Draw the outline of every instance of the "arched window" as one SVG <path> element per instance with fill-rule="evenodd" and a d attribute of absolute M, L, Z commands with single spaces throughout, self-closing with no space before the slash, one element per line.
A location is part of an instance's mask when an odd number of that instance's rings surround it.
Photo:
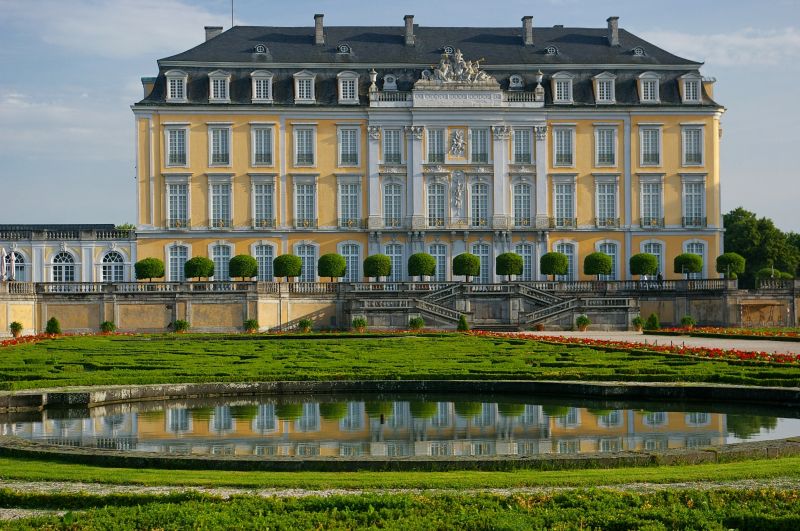
<path fill-rule="evenodd" d="M 566 275 L 557 276 L 556 279 L 560 281 L 572 281 L 576 280 L 575 265 L 575 245 L 571 243 L 563 242 L 555 245 L 555 251 L 566 255 L 568 260 L 568 270 Z"/>
<path fill-rule="evenodd" d="M 316 282 L 316 270 L 317 254 L 315 246 L 308 244 L 302 244 L 297 246 L 297 255 L 301 258 L 302 262 L 301 276 L 299 277 L 299 281 L 304 282 Z"/>
<path fill-rule="evenodd" d="M 227 245 L 219 244 L 212 247 L 212 259 L 214 263 L 214 275 L 213 277 L 215 281 L 226 281 L 230 279 L 229 269 L 229 265 L 231 257 L 231 248 Z"/>
<path fill-rule="evenodd" d="M 404 279 L 403 268 L 403 247 L 401 244 L 394 243 L 386 245 L 386 254 L 391 259 L 391 271 L 388 280 L 391 282 L 400 282 Z"/>
<path fill-rule="evenodd" d="M 604 242 L 598 245 L 598 251 L 607 255 L 611 258 L 612 262 L 611 274 L 607 275 L 600 275 L 598 279 L 608 281 L 617 279 L 618 250 L 618 244 L 611 242 Z"/>
<path fill-rule="evenodd" d="M 700 256 L 703 261 L 703 269 L 705 269 L 705 245 L 701 242 L 689 242 L 686 246 L 686 253 L 695 254 Z M 703 278 L 703 271 L 695 273 L 688 273 L 687 278 L 692 279 L 699 279 Z"/>
<path fill-rule="evenodd" d="M 384 185 L 384 200 L 383 204 L 384 210 L 384 227 L 400 227 L 402 216 L 402 192 L 401 185 L 396 183 L 388 183 Z"/>
<path fill-rule="evenodd" d="M 53 259 L 52 282 L 75 282 L 75 269 L 74 258 L 70 253 L 62 251 L 55 255 Z"/>
<path fill-rule="evenodd" d="M 485 243 L 476 243 L 472 245 L 472 253 L 480 258 L 480 274 L 474 277 L 474 282 L 477 283 L 485 284 L 490 282 L 490 263 L 491 253 L 489 244 Z"/>
<path fill-rule="evenodd" d="M 436 267 L 433 280 L 441 282 L 446 281 L 447 252 L 447 248 L 445 244 L 437 243 L 429 246 L 429 253 L 433 256 L 436 261 Z"/>
<path fill-rule="evenodd" d="M 516 183 L 513 188 L 513 199 L 514 227 L 529 227 L 532 225 L 531 214 L 531 186 L 527 183 Z"/>
<path fill-rule="evenodd" d="M 515 253 L 521 256 L 523 260 L 523 269 L 522 274 L 518 279 L 522 281 L 533 281 L 533 275 L 534 253 L 533 245 L 529 243 L 521 243 L 516 245 L 515 249 Z"/>
<path fill-rule="evenodd" d="M 357 282 L 361 279 L 360 270 L 360 250 L 359 245 L 350 243 L 351 244 L 343 244 L 340 249 L 341 254 L 345 261 L 346 265 L 345 275 L 342 279 L 346 282 Z"/>
<path fill-rule="evenodd" d="M 274 274 L 273 273 L 274 248 L 270 245 L 263 244 L 255 246 L 255 258 L 257 262 L 258 272 L 258 281 L 273 281 Z"/>
<path fill-rule="evenodd" d="M 174 245 L 169 248 L 168 258 L 169 262 L 169 281 L 174 282 L 183 282 L 185 279 L 184 265 L 188 259 L 188 249 L 186 246 L 178 245 Z"/>
<path fill-rule="evenodd" d="M 124 278 L 124 268 L 123 264 L 124 260 L 123 256 L 118 251 L 110 251 L 103 256 L 102 261 L 102 282 L 123 282 Z"/>
<path fill-rule="evenodd" d="M 472 215 L 471 226 L 483 227 L 488 226 L 489 208 L 489 189 L 488 184 L 482 183 L 474 183 L 471 188 L 471 211 Z"/>
<path fill-rule="evenodd" d="M 16 251 L 12 251 L 5 256 L 6 270 L 6 274 L 9 279 L 24 282 L 28 281 L 26 273 L 26 265 L 24 257 L 22 254 Z M 12 268 L 12 254 L 13 256 L 13 271 Z"/>
<path fill-rule="evenodd" d="M 658 271 L 663 273 L 664 269 L 663 265 L 664 265 L 663 249 L 663 245 L 658 242 L 646 242 L 642 247 L 642 252 L 654 255 L 657 259 L 659 265 L 658 267 Z"/>

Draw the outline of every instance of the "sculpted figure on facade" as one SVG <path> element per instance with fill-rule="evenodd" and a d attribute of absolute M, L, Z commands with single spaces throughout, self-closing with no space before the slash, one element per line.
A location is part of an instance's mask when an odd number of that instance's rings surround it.
<path fill-rule="evenodd" d="M 464 180 L 463 173 L 459 171 L 454 173 L 453 178 L 454 183 L 452 188 L 453 192 L 453 206 L 455 207 L 457 215 L 461 213 L 464 198 L 465 190 L 465 185 Z"/>
<path fill-rule="evenodd" d="M 464 132 L 461 130 L 457 129 L 452 133 L 451 140 L 450 153 L 452 156 L 461 157 L 464 155 L 466 142 L 465 143 Z"/>
<path fill-rule="evenodd" d="M 462 52 L 458 49 L 454 53 L 452 57 L 448 54 L 442 54 L 439 64 L 431 72 L 427 71 L 423 71 L 422 80 L 435 81 L 441 83 L 472 83 L 484 81 L 494 81 L 494 79 L 480 69 L 480 62 L 484 59 L 480 59 L 473 61 L 466 61 L 463 56 Z"/>

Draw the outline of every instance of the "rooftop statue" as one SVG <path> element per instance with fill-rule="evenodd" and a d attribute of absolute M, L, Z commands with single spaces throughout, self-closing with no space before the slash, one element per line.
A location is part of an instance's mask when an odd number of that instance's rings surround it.
<path fill-rule="evenodd" d="M 463 57 L 461 50 L 455 50 L 454 54 L 443 53 L 438 66 L 434 67 L 432 71 L 426 70 L 423 74 L 423 80 L 441 83 L 472 83 L 490 81 L 496 81 L 495 79 L 484 72 L 480 68 L 480 62 L 485 59 L 480 59 L 473 61 L 466 61 Z"/>

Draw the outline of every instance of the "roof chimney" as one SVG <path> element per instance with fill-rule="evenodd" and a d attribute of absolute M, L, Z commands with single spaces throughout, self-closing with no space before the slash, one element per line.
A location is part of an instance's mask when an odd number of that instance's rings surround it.
<path fill-rule="evenodd" d="M 527 46 L 531 46 L 534 44 L 533 37 L 533 16 L 522 16 L 523 37 L 524 45 Z"/>
<path fill-rule="evenodd" d="M 607 18 L 608 28 L 608 41 L 610 46 L 620 46 L 619 38 L 618 23 L 619 17 L 615 16 Z"/>
<path fill-rule="evenodd" d="M 325 39 L 323 29 L 323 20 L 324 14 L 314 14 L 315 26 L 315 45 L 325 45 Z"/>
<path fill-rule="evenodd" d="M 220 26 L 205 26 L 205 41 L 208 41 L 221 34 L 224 28 Z"/>
<path fill-rule="evenodd" d="M 405 46 L 414 46 L 415 42 L 415 38 L 413 30 L 413 23 L 414 15 L 404 15 L 405 27 Z"/>

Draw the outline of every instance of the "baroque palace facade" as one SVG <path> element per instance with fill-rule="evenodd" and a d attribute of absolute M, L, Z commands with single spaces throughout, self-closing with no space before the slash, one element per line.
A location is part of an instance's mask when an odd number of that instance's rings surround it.
<path fill-rule="evenodd" d="M 165 260 L 168 280 L 183 280 L 183 263 L 193 256 L 207 256 L 215 262 L 218 280 L 227 278 L 228 259 L 240 253 L 258 258 L 260 280 L 272 280 L 272 258 L 289 252 L 303 258 L 303 281 L 317 281 L 316 258 L 333 251 L 346 257 L 348 282 L 363 280 L 362 261 L 369 254 L 384 253 L 392 258 L 392 280 L 407 280 L 406 260 L 414 252 L 428 252 L 438 260 L 436 280 L 452 280 L 451 258 L 466 251 L 482 258 L 478 282 L 495 282 L 494 257 L 509 250 L 524 256 L 524 280 L 540 280 L 539 257 L 547 251 L 561 251 L 571 259 L 568 280 L 583 279 L 583 257 L 598 250 L 613 256 L 613 279 L 629 279 L 628 258 L 639 251 L 657 255 L 666 278 L 682 278 L 672 271 L 672 258 L 683 251 L 703 255 L 705 277 L 715 276 L 712 263 L 721 250 L 719 158 L 720 118 L 725 109 L 713 100 L 713 81 L 700 76 L 700 64 L 671 54 L 619 28 L 616 16 L 608 19 L 606 28 L 533 28 L 532 17 L 523 17 L 521 28 L 418 27 L 408 15 L 399 27 L 323 27 L 323 15 L 315 15 L 315 27 L 206 27 L 206 42 L 185 52 L 160 60 L 158 77 L 143 79 L 145 98 L 134 105 L 137 178 L 137 255 Z"/>

